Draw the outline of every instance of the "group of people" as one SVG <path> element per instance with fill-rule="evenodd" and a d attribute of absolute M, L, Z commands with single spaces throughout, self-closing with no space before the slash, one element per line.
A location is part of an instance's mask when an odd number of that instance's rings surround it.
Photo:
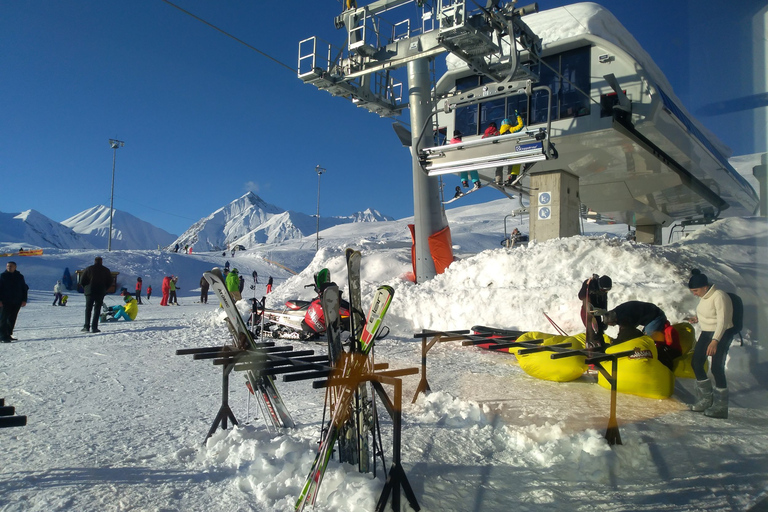
<path fill-rule="evenodd" d="M 696 402 L 689 408 L 695 412 L 702 412 L 709 417 L 728 418 L 728 392 L 725 374 L 725 364 L 728 351 L 735 334 L 733 304 L 730 295 L 710 283 L 706 275 L 694 268 L 687 286 L 693 295 L 700 298 L 695 315 L 686 319 L 691 323 L 698 323 L 701 327 L 701 332 L 695 345 L 691 363 L 696 380 Z M 638 301 L 627 301 L 608 311 L 607 294 L 612 287 L 611 277 L 594 275 L 584 281 L 578 296 L 583 301 L 581 317 L 587 329 L 588 349 L 602 346 L 605 327 L 619 325 L 619 332 L 614 342 L 619 343 L 643 335 L 651 337 L 656 344 L 659 361 L 672 369 L 674 360 L 683 354 L 678 335 L 661 309 L 653 303 Z M 712 357 L 711 367 L 712 381 L 708 376 L 706 365 L 707 357 Z"/>
<path fill-rule="evenodd" d="M 101 257 L 96 257 L 93 264 L 87 267 L 81 274 L 80 281 L 86 301 L 85 320 L 81 332 L 100 333 L 99 321 L 134 320 L 138 313 L 138 305 L 142 304 L 141 296 L 143 285 L 142 278 L 138 276 L 135 287 L 135 294 L 131 294 L 126 288 L 122 289 L 123 305 L 104 306 L 104 299 L 113 284 L 112 272 L 104 265 Z M 0 342 L 7 343 L 17 340 L 13 333 L 20 309 L 26 306 L 28 289 L 24 276 L 17 269 L 17 264 L 10 260 L 6 265 L 6 270 L 0 274 Z M 163 278 L 161 305 L 177 304 L 178 276 L 172 275 Z M 226 277 L 227 288 L 236 300 L 240 300 L 244 285 L 244 280 L 234 268 Z M 54 297 L 53 306 L 66 306 L 66 297 L 61 279 L 53 287 Z M 207 303 L 209 285 L 205 279 L 201 277 L 201 302 Z M 267 286 L 267 294 L 272 291 L 273 279 L 270 275 Z M 147 301 L 151 296 L 153 287 L 147 286 Z"/>
<path fill-rule="evenodd" d="M 481 138 L 487 138 L 502 135 L 516 133 L 524 128 L 524 123 L 522 118 L 516 110 L 512 116 L 513 120 L 505 117 L 502 121 L 501 128 L 498 127 L 495 121 L 491 121 L 485 130 Z M 480 188 L 481 185 L 477 169 L 469 171 L 463 171 L 460 173 L 461 185 L 465 188 L 469 188 L 469 183 L 471 180 L 473 189 Z M 513 183 L 519 174 L 520 170 L 520 165 L 514 165 L 509 167 L 509 173 L 506 182 Z M 456 144 L 461 143 L 463 139 L 463 135 L 461 131 L 457 129 L 453 133 L 453 138 L 449 139 L 449 144 Z M 503 183 L 502 172 L 502 168 L 498 167 L 496 174 L 497 174 L 496 180 L 499 185 Z M 460 197 L 463 193 L 460 187 L 456 186 L 456 190 L 455 197 Z"/>
<path fill-rule="evenodd" d="M 179 276 L 171 275 L 163 277 L 161 288 L 162 296 L 160 304 L 162 306 L 167 306 L 170 304 L 178 306 L 177 295 L 178 286 L 177 285 Z"/>
<path fill-rule="evenodd" d="M 192 254 L 193 250 L 193 248 L 191 245 L 185 244 L 183 248 L 183 253 L 188 254 Z M 173 252 L 178 253 L 181 248 L 180 244 L 176 243 L 174 247 L 174 248 Z"/>

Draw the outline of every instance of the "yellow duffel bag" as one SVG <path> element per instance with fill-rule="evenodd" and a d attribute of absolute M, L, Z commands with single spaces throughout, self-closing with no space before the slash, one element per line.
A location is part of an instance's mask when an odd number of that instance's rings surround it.
<path fill-rule="evenodd" d="M 636 355 L 625 357 L 618 359 L 618 371 L 617 388 L 619 392 L 650 398 L 667 398 L 672 395 L 674 387 L 674 374 L 664 365 L 658 361 L 658 353 L 654 342 L 649 336 L 642 336 L 607 348 L 605 352 L 611 354 L 636 349 Z M 598 385 L 610 390 L 610 383 L 599 372 L 598 377 Z M 605 361 L 600 364 L 610 373 L 612 369 L 612 361 Z"/>
<path fill-rule="evenodd" d="M 552 351 L 544 351 L 521 355 L 517 353 L 518 347 L 509 351 L 515 353 L 520 367 L 528 374 L 539 379 L 560 382 L 572 381 L 580 377 L 587 369 L 584 356 L 573 356 L 557 359 L 551 359 Z M 573 349 L 582 349 L 584 345 L 574 337 L 547 334 L 538 332 L 524 333 L 517 340 L 517 342 L 544 338 L 542 345 L 553 345 L 568 342 Z"/>

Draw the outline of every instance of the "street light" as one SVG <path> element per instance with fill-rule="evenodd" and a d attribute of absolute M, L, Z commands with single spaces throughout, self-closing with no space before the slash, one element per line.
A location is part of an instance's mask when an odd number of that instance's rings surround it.
<path fill-rule="evenodd" d="M 323 173 L 327 170 L 323 168 L 321 168 L 318 164 L 315 169 L 318 176 L 318 186 L 317 203 L 316 226 L 316 253 L 319 249 L 319 219 L 320 219 L 319 215 L 320 209 L 319 211 L 320 201 L 320 178 Z"/>
<path fill-rule="evenodd" d="M 113 150 L 113 158 L 112 181 L 111 190 L 110 207 L 109 228 L 108 251 L 111 251 L 112 230 L 113 220 L 113 208 L 114 190 L 115 170 L 116 150 L 120 147 L 124 147 L 124 142 L 114 139 L 109 139 L 110 146 Z"/>

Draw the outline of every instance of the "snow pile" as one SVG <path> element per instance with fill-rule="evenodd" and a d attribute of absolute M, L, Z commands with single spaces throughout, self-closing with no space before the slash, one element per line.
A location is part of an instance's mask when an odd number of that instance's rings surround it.
<path fill-rule="evenodd" d="M 675 320 L 694 310 L 695 300 L 685 286 L 690 269 L 698 267 L 724 288 L 736 289 L 745 299 L 745 341 L 731 347 L 727 370 L 731 399 L 729 420 L 716 420 L 688 412 L 693 382 L 678 378 L 672 399 L 656 400 L 620 394 L 616 407 L 623 445 L 610 447 L 604 439 L 611 395 L 588 375 L 567 384 L 538 380 L 523 373 L 512 355 L 465 347 L 457 342 L 435 343 L 426 357 L 431 394 L 414 397 L 419 375 L 402 378 L 402 467 L 423 511 L 500 511 L 513 507 L 529 511 L 561 511 L 588 508 L 619 510 L 746 510 L 765 499 L 767 486 L 768 404 L 765 343 L 757 337 L 765 328 L 765 285 L 768 281 L 768 226 L 763 219 L 731 219 L 718 222 L 674 245 L 652 248 L 607 236 L 577 237 L 465 255 L 436 279 L 417 285 L 401 278 L 410 268 L 410 245 L 378 235 L 393 228 L 371 225 L 367 236 L 351 223 L 314 256 L 314 247 L 298 254 L 293 241 L 282 248 L 286 258 L 308 259 L 310 265 L 295 277 L 252 250 L 230 261 L 246 274 L 257 269 L 261 281 L 244 296 L 263 295 L 265 276 L 277 277 L 269 305 L 313 293 L 303 288 L 319 268 L 328 267 L 334 279 L 346 289 L 343 248 L 363 240 L 375 241 L 364 247 L 362 269 L 363 295 L 366 305 L 379 283 L 394 285 L 396 291 L 387 322 L 392 334 L 376 343 L 375 358 L 395 369 L 419 366 L 422 343 L 412 335 L 422 328 L 464 329 L 476 324 L 534 330 L 552 330 L 541 312 L 545 311 L 572 334 L 581 331 L 577 290 L 592 272 L 611 275 L 615 285 L 608 298 L 611 306 L 630 299 L 655 301 Z M 240 425 L 202 442 L 221 404 L 221 367 L 174 354 L 179 348 L 216 346 L 229 342 L 224 316 L 212 295 L 208 304 L 197 304 L 201 271 L 225 264 L 220 254 L 177 255 L 152 251 L 112 251 L 104 261 L 128 280 L 137 272 L 154 277 L 170 272 L 180 276 L 180 307 L 158 307 L 156 298 L 141 307 L 136 321 L 102 324 L 102 335 L 81 333 L 84 298 L 72 292 L 68 307 L 51 307 L 53 284 L 65 265 L 73 269 L 92 261 L 96 251 L 48 251 L 41 257 L 19 259 L 19 269 L 32 285 L 29 304 L 21 311 L 15 334 L 20 341 L 0 346 L 0 396 L 29 418 L 27 427 L 4 430 L 3 463 L 0 473 L 0 511 L 209 510 L 291 511 L 317 452 L 325 394 L 305 381 L 276 383 L 298 428 L 285 432 L 270 432 L 238 372 L 231 374 L 229 403 Z M 358 473 L 355 467 L 330 460 L 315 510 L 340 512 L 373 510 L 385 484 L 380 464 L 375 478 Z M 467 220 L 457 230 L 462 248 L 484 247 L 489 234 Z M 387 468 L 392 464 L 392 419 L 378 406 Z M 277 340 L 277 344 L 326 353 L 322 343 L 300 344 Z"/>

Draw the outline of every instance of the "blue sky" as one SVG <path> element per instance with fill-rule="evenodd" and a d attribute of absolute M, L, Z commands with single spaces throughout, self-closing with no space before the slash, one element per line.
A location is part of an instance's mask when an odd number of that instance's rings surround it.
<path fill-rule="evenodd" d="M 109 205 L 113 154 L 107 139 L 116 138 L 126 142 L 117 152 L 114 206 L 175 234 L 250 190 L 278 207 L 314 214 L 317 197 L 316 164 L 327 168 L 321 183 L 321 215 L 346 215 L 370 207 L 400 219 L 413 213 L 410 156 L 395 137 L 391 122 L 300 82 L 295 73 L 299 41 L 315 34 L 340 46 L 345 34 L 333 28 L 333 17 L 341 11 L 340 1 L 289 2 L 174 0 L 177 4 L 291 67 L 285 68 L 160 0 L 127 1 L 0 1 L 0 211 L 8 213 L 34 209 L 58 222 L 97 204 Z M 686 107 L 738 154 L 766 151 L 765 128 L 756 131 L 754 110 L 742 109 L 744 98 L 756 93 L 751 51 L 766 41 L 751 36 L 745 24 L 765 1 L 742 0 L 731 7 L 709 0 L 622 2 L 603 2 L 647 50 L 667 76 Z M 454 204 L 493 200 L 502 197 L 489 188 Z M 539 1 L 542 10 L 573 2 Z"/>

